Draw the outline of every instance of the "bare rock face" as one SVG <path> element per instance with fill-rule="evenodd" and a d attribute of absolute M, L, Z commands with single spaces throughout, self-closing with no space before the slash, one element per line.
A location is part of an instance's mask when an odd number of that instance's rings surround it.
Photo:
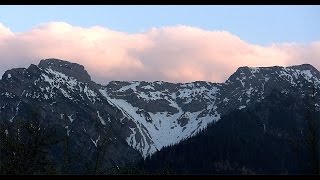
<path fill-rule="evenodd" d="M 49 68 L 55 71 L 58 71 L 64 74 L 66 74 L 77 79 L 82 82 L 90 82 L 91 80 L 91 78 L 85 69 L 84 66 L 74 63 L 70 63 L 70 62 L 57 59 L 44 59 L 46 60 L 41 60 L 38 66 L 39 68 L 43 69 L 47 69 Z"/>

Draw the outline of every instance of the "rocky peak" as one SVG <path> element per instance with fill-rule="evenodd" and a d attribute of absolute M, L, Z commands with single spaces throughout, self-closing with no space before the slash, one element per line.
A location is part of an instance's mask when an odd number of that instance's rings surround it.
<path fill-rule="evenodd" d="M 253 84 L 252 80 L 256 79 L 256 80 L 265 78 L 269 79 L 269 77 L 288 76 L 294 76 L 296 79 L 300 75 L 307 78 L 307 79 L 312 77 L 313 76 L 317 78 L 320 78 L 320 73 L 316 68 L 309 64 L 303 64 L 299 65 L 284 67 L 280 66 L 264 67 L 249 67 L 247 66 L 243 67 L 239 67 L 236 72 L 231 75 L 226 82 L 227 83 L 241 82 L 242 83 L 249 81 Z"/>
<path fill-rule="evenodd" d="M 52 70 L 60 72 L 68 76 L 74 77 L 80 81 L 85 82 L 89 82 L 91 81 L 91 77 L 90 76 L 83 66 L 76 63 L 71 63 L 67 61 L 56 59 L 43 59 L 45 60 L 41 60 L 38 66 L 41 69 L 52 69 Z"/>
<path fill-rule="evenodd" d="M 297 69 L 302 70 L 307 70 L 318 71 L 315 67 L 310 64 L 302 64 L 300 65 L 288 66 L 287 68 Z"/>
<path fill-rule="evenodd" d="M 297 72 L 297 73 L 301 73 L 305 75 L 306 76 L 311 76 L 309 77 L 313 76 L 319 79 L 320 77 L 320 72 L 313 66 L 309 64 L 301 64 L 303 65 L 299 65 L 291 66 L 287 67 L 287 69 L 289 68 Z"/>

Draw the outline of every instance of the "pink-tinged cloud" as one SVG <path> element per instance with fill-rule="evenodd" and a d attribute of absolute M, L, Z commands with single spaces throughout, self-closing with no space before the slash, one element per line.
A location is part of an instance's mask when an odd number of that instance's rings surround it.
<path fill-rule="evenodd" d="M 104 84 L 111 80 L 142 80 L 151 81 L 160 80 L 172 82 L 187 82 L 201 80 L 216 82 L 224 82 L 239 66 L 272 66 L 277 65 L 284 66 L 297 64 L 310 63 L 320 70 L 320 40 L 307 44 L 287 43 L 273 44 L 269 46 L 263 46 L 251 44 L 226 31 L 209 31 L 193 27 L 179 25 L 171 27 L 153 28 L 143 33 L 131 34 L 117 31 L 97 26 L 89 28 L 76 27 L 64 22 L 53 22 L 37 26 L 27 32 L 15 33 L 0 23 L 0 76 L 7 70 L 16 67 L 27 67 L 30 63 L 37 64 L 41 59 L 50 58 L 60 58 L 84 65 L 94 81 Z"/>

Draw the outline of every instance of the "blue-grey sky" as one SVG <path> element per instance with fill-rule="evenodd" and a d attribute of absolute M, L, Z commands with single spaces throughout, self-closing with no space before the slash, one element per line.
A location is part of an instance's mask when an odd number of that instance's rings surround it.
<path fill-rule="evenodd" d="M 75 5 L 63 6 L 59 5 L 41 6 L 12 6 L 2 5 L 0 8 L 0 22 L 14 32 L 24 32 L 41 23 L 46 23 L 54 21 L 63 21 L 75 26 L 87 27 L 96 26 L 96 25 L 119 31 L 131 33 L 142 32 L 154 27 L 172 26 L 178 24 L 197 27 L 207 30 L 225 30 L 234 34 L 246 41 L 254 44 L 267 45 L 272 43 L 285 42 L 291 42 L 306 43 L 320 39 L 320 24 L 316 21 L 320 19 L 320 6 L 252 6 L 229 6 L 211 5 L 213 6 L 189 5 L 169 5 L 165 6 L 153 5 L 133 5 L 129 6 L 119 5 L 120 6 L 108 5 L 103 6 Z"/>
<path fill-rule="evenodd" d="M 286 66 L 310 63 L 320 70 L 320 6 L 182 6 L 153 6 L 149 5 L 141 6 L 79 6 L 3 6 L 0 9 L 0 77 L 6 70 L 16 67 L 27 67 L 32 63 L 37 65 L 40 59 L 51 58 L 59 58 L 84 65 L 93 79 L 98 82 L 103 84 L 110 80 L 146 80 L 150 81 L 161 80 L 173 82 L 186 82 L 202 80 L 216 82 L 224 82 L 238 67 L 245 66 L 257 67 L 266 66 Z"/>

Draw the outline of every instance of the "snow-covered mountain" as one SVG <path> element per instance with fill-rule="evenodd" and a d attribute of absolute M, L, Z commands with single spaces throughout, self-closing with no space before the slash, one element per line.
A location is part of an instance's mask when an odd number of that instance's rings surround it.
<path fill-rule="evenodd" d="M 76 143 L 79 138 L 92 148 L 96 148 L 102 143 L 102 139 L 107 137 L 115 146 L 109 150 L 116 155 L 112 157 L 114 161 L 125 159 L 134 155 L 136 150 L 144 157 L 150 155 L 166 146 L 177 143 L 184 139 L 195 135 L 203 129 L 210 123 L 214 123 L 233 110 L 247 108 L 262 100 L 275 89 L 285 93 L 289 93 L 299 96 L 304 96 L 313 85 L 320 90 L 320 72 L 312 66 L 307 64 L 287 67 L 241 67 L 224 83 L 215 83 L 199 81 L 190 83 L 173 83 L 158 81 L 154 82 L 136 81 L 129 82 L 125 81 L 113 81 L 104 86 L 93 82 L 83 66 L 65 61 L 54 59 L 43 60 L 37 65 L 31 65 L 28 69 L 23 68 L 13 69 L 5 72 L 0 81 L 0 120 L 10 123 L 22 118 L 28 117 L 28 108 L 37 106 L 40 111 L 43 121 L 49 124 L 57 124 L 64 128 L 66 135 L 74 138 Z M 65 118 L 68 122 L 63 121 Z"/>
<path fill-rule="evenodd" d="M 126 126 L 120 123 L 121 113 L 118 109 L 111 106 L 103 95 L 98 90 L 103 87 L 93 82 L 83 66 L 65 61 L 54 59 L 41 60 L 39 65 L 31 65 L 27 68 L 20 68 L 9 70 L 4 73 L 0 82 L 0 115 L 1 129 L 8 135 L 15 133 L 15 124 L 32 119 L 35 111 L 40 117 L 40 122 L 44 129 L 54 129 L 58 134 L 56 135 L 68 141 L 70 145 L 68 154 L 71 156 L 71 162 L 77 164 L 81 164 L 81 169 L 75 165 L 74 172 L 84 172 L 83 168 L 88 168 L 88 163 L 91 164 L 100 158 L 104 167 L 108 168 L 122 165 L 133 162 L 141 158 L 140 154 L 128 145 L 124 139 L 129 135 L 130 129 L 126 131 Z M 54 146 L 50 150 L 57 164 L 63 165 L 64 146 L 63 142 Z M 96 153 L 101 154 L 101 149 L 107 152 L 105 157 L 97 157 Z"/>
<path fill-rule="evenodd" d="M 108 102 L 122 111 L 125 117 L 134 121 L 137 127 L 130 127 L 132 134 L 126 139 L 129 144 L 140 151 L 145 156 L 154 152 L 168 145 L 177 143 L 181 140 L 192 136 L 206 127 L 209 123 L 213 123 L 217 121 L 224 115 L 236 109 L 242 109 L 253 105 L 263 99 L 275 89 L 287 93 L 291 93 L 300 96 L 305 95 L 306 88 L 310 87 L 314 83 L 316 88 L 320 88 L 320 72 L 311 65 L 304 64 L 299 66 L 281 67 L 240 67 L 225 83 L 195 82 L 182 84 L 177 82 L 177 84 L 159 81 L 155 82 L 147 82 L 141 81 L 125 82 L 113 81 L 99 91 L 108 99 Z"/>
<path fill-rule="evenodd" d="M 132 133 L 127 139 L 128 144 L 139 150 L 144 157 L 155 152 L 165 146 L 176 143 L 195 134 L 200 130 L 206 127 L 210 122 L 217 121 L 220 117 L 216 106 L 219 96 L 221 85 L 207 82 L 199 82 L 183 84 L 176 84 L 165 82 L 119 82 L 113 81 L 103 88 L 100 91 L 110 103 L 122 111 L 125 117 L 135 123 L 136 127 L 129 127 Z"/>

